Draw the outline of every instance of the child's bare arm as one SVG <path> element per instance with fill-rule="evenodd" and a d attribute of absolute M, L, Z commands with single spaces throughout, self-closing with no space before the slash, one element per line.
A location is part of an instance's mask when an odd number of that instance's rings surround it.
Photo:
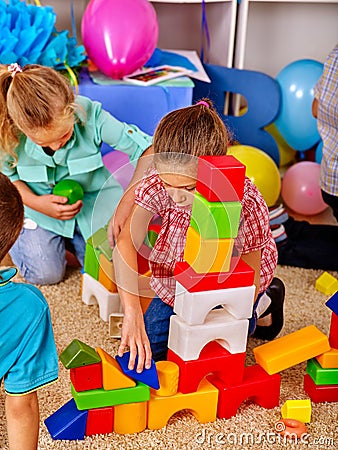
<path fill-rule="evenodd" d="M 154 214 L 134 204 L 133 209 L 119 236 L 113 252 L 113 258 L 116 281 L 119 293 L 124 310 L 124 318 L 122 332 L 121 343 L 118 352 L 120 357 L 128 346 L 130 353 L 129 368 L 133 370 L 136 356 L 138 356 L 137 372 L 141 372 L 144 366 L 149 369 L 151 362 L 151 351 L 149 341 L 145 329 L 143 315 L 139 298 L 138 279 L 137 252 L 143 242 L 148 230 L 148 225 Z"/>
<path fill-rule="evenodd" d="M 13 396 L 7 395 L 5 402 L 9 448 L 15 450 L 19 449 L 32 450 L 36 450 L 38 446 L 39 424 L 39 409 L 37 395 L 36 391 L 28 394 L 20 396 Z"/>

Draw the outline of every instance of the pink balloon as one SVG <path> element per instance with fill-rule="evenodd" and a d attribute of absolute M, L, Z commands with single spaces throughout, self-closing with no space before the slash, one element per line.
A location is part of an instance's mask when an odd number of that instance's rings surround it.
<path fill-rule="evenodd" d="M 286 171 L 282 181 L 281 195 L 286 205 L 296 213 L 309 216 L 318 214 L 325 210 L 327 206 L 322 199 L 319 182 L 320 168 L 320 164 L 308 161 L 304 161 L 295 164 Z"/>
<path fill-rule="evenodd" d="M 124 153 L 117 150 L 114 150 L 108 153 L 107 153 L 102 157 L 104 165 L 107 167 L 111 174 L 113 174 L 115 178 L 120 184 L 125 191 L 131 180 L 132 176 L 134 172 L 134 168 L 129 159 L 128 155 Z"/>
<path fill-rule="evenodd" d="M 155 10 L 148 0 L 91 0 L 84 13 L 81 26 L 83 43 L 88 56 L 101 72 L 114 79 L 119 79 L 131 73 L 140 68 L 148 61 L 156 47 L 158 38 L 158 22 Z"/>

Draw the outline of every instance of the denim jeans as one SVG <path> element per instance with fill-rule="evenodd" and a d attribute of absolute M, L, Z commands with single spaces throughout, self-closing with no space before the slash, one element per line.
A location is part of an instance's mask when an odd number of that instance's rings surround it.
<path fill-rule="evenodd" d="M 40 227 L 31 221 L 31 227 L 24 226 L 16 242 L 10 251 L 10 255 L 14 263 L 18 268 L 22 276 L 29 282 L 33 284 L 54 284 L 59 282 L 64 278 L 66 267 L 65 251 L 66 253 L 66 240 L 69 240 L 73 247 L 79 261 L 83 266 L 86 243 L 77 226 L 72 239 L 67 239 L 52 232 L 44 229 Z"/>
<path fill-rule="evenodd" d="M 152 353 L 152 357 L 154 361 L 165 360 L 167 355 L 168 334 L 169 334 L 170 317 L 174 314 L 172 307 L 165 303 L 158 297 L 154 297 L 147 309 L 144 315 L 145 328 L 150 342 Z"/>

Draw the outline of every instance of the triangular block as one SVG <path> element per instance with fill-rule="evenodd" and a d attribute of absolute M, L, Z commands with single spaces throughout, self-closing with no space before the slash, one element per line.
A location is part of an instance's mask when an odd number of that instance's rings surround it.
<path fill-rule="evenodd" d="M 88 412 L 87 410 L 78 410 L 75 403 L 74 399 L 72 399 L 65 404 L 45 420 L 44 422 L 49 432 L 54 440 L 83 440 L 85 435 Z"/>
<path fill-rule="evenodd" d="M 103 388 L 106 390 L 118 389 L 132 387 L 136 385 L 135 381 L 124 374 L 120 367 L 119 363 L 112 356 L 107 353 L 101 348 L 97 348 L 97 352 L 101 358 L 102 362 L 103 382 Z"/>
<path fill-rule="evenodd" d="M 99 356 L 95 350 L 95 349 L 75 338 L 66 348 L 60 355 L 60 360 L 66 369 L 74 368 L 78 367 L 97 363 L 101 361 Z"/>
<path fill-rule="evenodd" d="M 326 302 L 325 305 L 329 308 L 336 314 L 338 315 L 338 291 L 330 297 Z"/>
<path fill-rule="evenodd" d="M 155 363 L 152 359 L 151 363 L 151 367 L 148 369 L 143 369 L 142 373 L 137 373 L 136 370 L 137 362 L 137 358 L 135 364 L 134 369 L 129 369 L 128 367 L 130 352 L 125 352 L 121 358 L 117 354 L 116 359 L 124 373 L 131 378 L 137 381 L 140 381 L 156 390 L 160 388 L 156 367 Z"/>

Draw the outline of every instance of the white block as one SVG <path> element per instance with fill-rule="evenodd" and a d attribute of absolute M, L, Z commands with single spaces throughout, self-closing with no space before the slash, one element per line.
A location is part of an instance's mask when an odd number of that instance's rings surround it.
<path fill-rule="evenodd" d="M 112 293 L 108 290 L 98 281 L 86 273 L 83 274 L 82 293 L 82 300 L 85 304 L 89 305 L 98 304 L 99 308 L 99 313 L 102 320 L 108 322 L 110 314 L 115 313 L 119 313 L 123 311 L 121 302 L 118 293 Z"/>
<path fill-rule="evenodd" d="M 122 313 L 114 313 L 109 315 L 109 333 L 110 337 L 115 338 L 121 338 L 121 334 L 124 314 Z"/>
<path fill-rule="evenodd" d="M 233 315 L 236 319 L 242 319 L 251 318 L 254 301 L 255 291 L 255 285 L 243 287 L 215 290 L 195 292 L 189 292 L 178 282 L 176 282 L 176 290 L 174 308 L 174 312 L 188 324 L 193 325 L 202 324 L 210 311 L 217 306 L 222 305 L 224 309 Z"/>
<path fill-rule="evenodd" d="M 194 360 L 198 359 L 200 352 L 208 342 L 216 340 L 232 354 L 246 352 L 247 337 L 249 322 L 246 318 L 239 320 L 223 309 L 216 309 L 209 313 L 204 324 L 198 325 L 189 325 L 178 316 L 176 315 L 171 316 L 169 332 L 168 347 L 185 361 Z"/>

